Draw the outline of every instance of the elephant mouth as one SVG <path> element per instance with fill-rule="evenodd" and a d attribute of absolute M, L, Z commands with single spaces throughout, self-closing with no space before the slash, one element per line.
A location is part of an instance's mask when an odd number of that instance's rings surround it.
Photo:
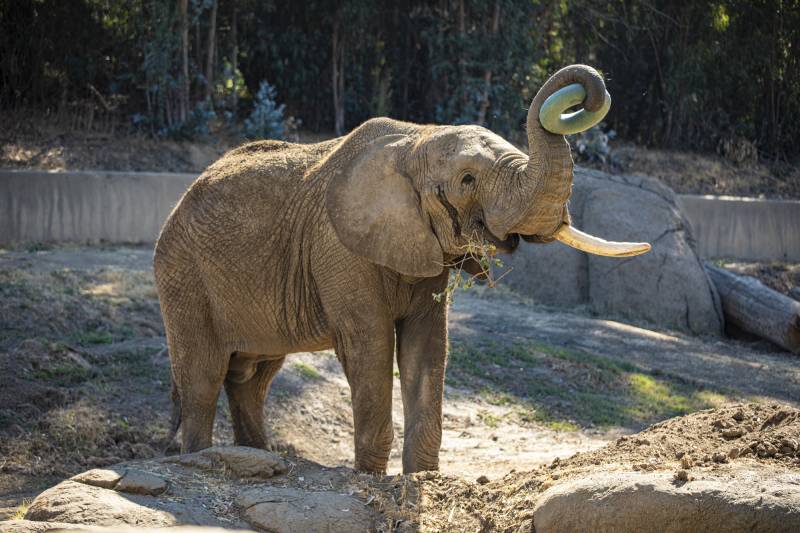
<path fill-rule="evenodd" d="M 552 234 L 548 236 L 540 235 L 522 235 L 522 237 L 526 242 L 540 244 L 544 244 L 552 242 L 556 238 Z"/>
<path fill-rule="evenodd" d="M 509 234 L 505 240 L 500 239 L 486 229 L 484 232 L 484 239 L 495 246 L 499 252 L 506 253 L 513 253 L 519 245 L 520 239 L 520 235 L 516 234 Z"/>

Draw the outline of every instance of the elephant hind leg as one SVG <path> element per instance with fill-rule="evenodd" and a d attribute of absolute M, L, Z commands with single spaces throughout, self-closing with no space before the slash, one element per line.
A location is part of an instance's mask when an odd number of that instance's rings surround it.
<path fill-rule="evenodd" d="M 213 349 L 213 344 L 205 340 L 192 344 L 193 348 L 182 346 L 177 350 L 169 348 L 177 353 L 172 355 L 173 377 L 179 397 L 176 407 L 180 410 L 179 421 L 181 429 L 181 453 L 191 453 L 210 447 L 212 443 L 213 426 L 218 398 L 225 377 L 227 361 L 221 350 Z"/>
<path fill-rule="evenodd" d="M 173 385 L 173 403 L 178 415 L 173 414 L 175 425 L 181 425 L 181 453 L 191 453 L 211 446 L 216 404 L 227 370 L 229 358 L 216 335 L 206 294 L 201 291 L 196 276 L 178 272 L 179 276 L 157 278 L 170 356 Z"/>
<path fill-rule="evenodd" d="M 169 348 L 177 353 L 172 355 L 173 377 L 179 398 L 175 405 L 180 414 L 178 418 L 181 430 L 181 453 L 190 453 L 210 447 L 212 443 L 213 426 L 218 398 L 226 372 L 226 360 L 221 351 L 212 349 L 207 342 L 194 343 L 195 349 L 182 347 L 177 350 Z"/>
<path fill-rule="evenodd" d="M 234 440 L 236 445 L 247 446 L 259 448 L 267 448 L 268 444 L 264 424 L 264 404 L 271 382 L 285 360 L 285 356 L 259 362 L 237 363 L 235 354 L 225 382 L 225 388 L 231 412 L 234 432 Z"/>

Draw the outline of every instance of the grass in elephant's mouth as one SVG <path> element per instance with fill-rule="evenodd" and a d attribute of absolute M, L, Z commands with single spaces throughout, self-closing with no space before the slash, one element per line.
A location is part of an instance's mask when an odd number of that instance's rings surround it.
<path fill-rule="evenodd" d="M 517 421 L 543 424 L 555 430 L 574 430 L 584 427 L 604 428 L 618 426 L 638 429 L 660 420 L 721 404 L 728 399 L 723 393 L 702 388 L 662 375 L 653 375 L 632 364 L 584 352 L 532 342 L 520 342 L 510 345 L 501 345 L 490 341 L 475 345 L 456 342 L 451 345 L 447 379 L 450 384 L 481 390 L 485 400 L 493 404 L 513 406 Z"/>
<path fill-rule="evenodd" d="M 467 290 L 473 287 L 476 281 L 484 280 L 489 288 L 494 288 L 499 280 L 508 274 L 512 270 L 508 267 L 498 275 L 494 269 L 503 269 L 505 265 L 497 256 L 498 250 L 496 245 L 488 242 L 476 232 L 473 232 L 463 250 L 464 254 L 453 262 L 444 266 L 452 269 L 447 286 L 443 292 L 433 294 L 434 300 L 440 303 L 443 299 L 450 304 L 457 289 Z M 477 266 L 477 272 L 471 273 L 464 270 L 468 262 Z"/>

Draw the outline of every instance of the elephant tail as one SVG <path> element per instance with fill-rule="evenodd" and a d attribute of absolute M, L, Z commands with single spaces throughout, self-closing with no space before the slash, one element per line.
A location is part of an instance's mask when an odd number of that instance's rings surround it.
<path fill-rule="evenodd" d="M 174 379 L 170 373 L 171 381 L 171 398 L 172 402 L 169 431 L 163 448 L 163 452 L 165 455 L 168 448 L 169 448 L 176 436 L 181 424 L 181 406 L 180 395 Z"/>

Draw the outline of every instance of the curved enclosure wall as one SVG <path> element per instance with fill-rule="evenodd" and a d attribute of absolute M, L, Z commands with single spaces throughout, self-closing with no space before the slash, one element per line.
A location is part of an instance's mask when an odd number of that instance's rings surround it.
<path fill-rule="evenodd" d="M 61 173 L 18 171 L 0 171 L 0 244 L 19 242 L 55 242 L 59 241 L 88 242 L 107 241 L 117 243 L 154 242 L 165 220 L 183 193 L 197 176 L 193 174 L 183 174 L 128 172 L 65 172 Z"/>
<path fill-rule="evenodd" d="M 697 241 L 698 252 L 702 257 L 715 258 L 730 258 L 755 260 L 800 262 L 800 200 L 773 200 L 749 198 L 684 195 L 678 195 L 678 204 L 686 214 L 692 224 L 693 233 Z"/>
<path fill-rule="evenodd" d="M 689 196 L 677 196 L 657 180 L 645 177 L 609 175 L 598 171 L 577 168 L 570 207 L 576 227 L 611 240 L 652 242 L 653 250 L 643 256 L 621 259 L 591 256 L 557 243 L 542 245 L 524 244 L 507 262 L 515 269 L 503 280 L 538 303 L 563 306 L 587 306 L 594 312 L 654 322 L 666 327 L 698 333 L 719 333 L 722 323 L 716 292 L 702 267 L 699 257 L 800 261 L 800 202 Z M 0 246 L 20 242 L 100 242 L 123 243 L 154 242 L 165 219 L 196 176 L 192 174 L 125 172 L 78 172 L 0 171 Z"/>

